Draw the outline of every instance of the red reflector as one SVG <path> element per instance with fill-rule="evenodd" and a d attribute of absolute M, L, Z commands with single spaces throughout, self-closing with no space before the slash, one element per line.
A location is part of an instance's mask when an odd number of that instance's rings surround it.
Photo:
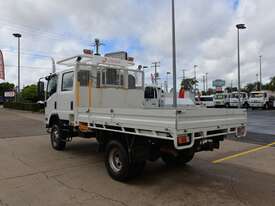
<path fill-rule="evenodd" d="M 188 143 L 190 140 L 189 136 L 185 135 L 180 135 L 182 136 L 178 136 L 177 139 L 178 145 L 180 145 Z"/>

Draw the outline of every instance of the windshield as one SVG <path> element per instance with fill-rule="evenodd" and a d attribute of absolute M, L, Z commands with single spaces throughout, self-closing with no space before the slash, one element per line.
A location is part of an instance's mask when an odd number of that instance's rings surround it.
<path fill-rule="evenodd" d="M 207 101 L 213 101 L 213 97 L 200 97 L 200 100 L 204 102 Z"/>
<path fill-rule="evenodd" d="M 264 93 L 251 93 L 251 98 L 263 98 L 265 96 Z"/>
<path fill-rule="evenodd" d="M 56 92 L 57 88 L 57 79 L 58 79 L 57 75 L 55 75 L 51 77 L 48 82 L 47 89 L 47 99 Z"/>
<path fill-rule="evenodd" d="M 238 93 L 233 93 L 232 95 L 231 93 L 231 98 L 238 98 Z M 245 93 L 240 93 L 240 96 L 241 98 L 245 98 L 246 97 Z"/>
<path fill-rule="evenodd" d="M 224 94 L 216 94 L 215 97 L 215 99 L 224 99 L 225 98 Z"/>

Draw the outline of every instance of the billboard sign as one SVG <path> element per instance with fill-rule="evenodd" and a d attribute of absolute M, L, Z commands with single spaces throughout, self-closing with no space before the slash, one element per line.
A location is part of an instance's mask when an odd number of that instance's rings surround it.
<path fill-rule="evenodd" d="M 225 86 L 225 80 L 219 79 L 215 80 L 212 82 L 213 87 L 221 87 Z"/>
<path fill-rule="evenodd" d="M 5 80 L 5 72 L 4 63 L 3 54 L 1 50 L 0 51 L 0 79 Z"/>
<path fill-rule="evenodd" d="M 15 97 L 15 92 L 13 91 L 5 91 L 4 93 L 4 97 Z"/>

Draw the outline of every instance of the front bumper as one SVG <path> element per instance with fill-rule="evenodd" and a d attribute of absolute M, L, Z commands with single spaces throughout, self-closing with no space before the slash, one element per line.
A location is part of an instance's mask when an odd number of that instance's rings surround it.
<path fill-rule="evenodd" d="M 252 107 L 263 107 L 265 105 L 262 103 L 258 103 L 252 102 L 254 103 L 249 103 L 249 106 Z"/>

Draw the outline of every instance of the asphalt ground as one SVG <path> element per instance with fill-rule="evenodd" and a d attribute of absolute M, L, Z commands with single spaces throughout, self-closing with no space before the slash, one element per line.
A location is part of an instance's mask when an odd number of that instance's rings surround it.
<path fill-rule="evenodd" d="M 225 140 L 220 149 L 213 152 L 199 152 L 188 165 L 175 168 L 168 168 L 160 161 L 148 164 L 142 176 L 128 183 L 122 183 L 114 181 L 109 177 L 105 169 L 103 159 L 105 155 L 97 152 L 97 144 L 94 140 L 75 138 L 63 153 L 52 150 L 49 141 L 49 137 L 45 132 L 43 121 L 43 116 L 39 114 L 22 112 L 0 109 L 0 205 L 6 206 L 19 205 L 104 205 L 146 205 L 150 206 L 157 205 L 207 205 L 211 206 L 220 205 L 275 205 L 275 151 L 273 145 L 268 145 L 275 141 L 271 132 L 275 126 L 271 126 L 265 134 L 265 130 L 254 130 L 253 125 L 249 125 L 249 132 L 246 138 Z M 264 111 L 253 111 L 249 115 L 249 121 L 254 123 L 265 122 L 265 118 L 275 119 L 275 114 L 262 115 Z M 260 117 L 264 119 L 257 121 Z"/>

